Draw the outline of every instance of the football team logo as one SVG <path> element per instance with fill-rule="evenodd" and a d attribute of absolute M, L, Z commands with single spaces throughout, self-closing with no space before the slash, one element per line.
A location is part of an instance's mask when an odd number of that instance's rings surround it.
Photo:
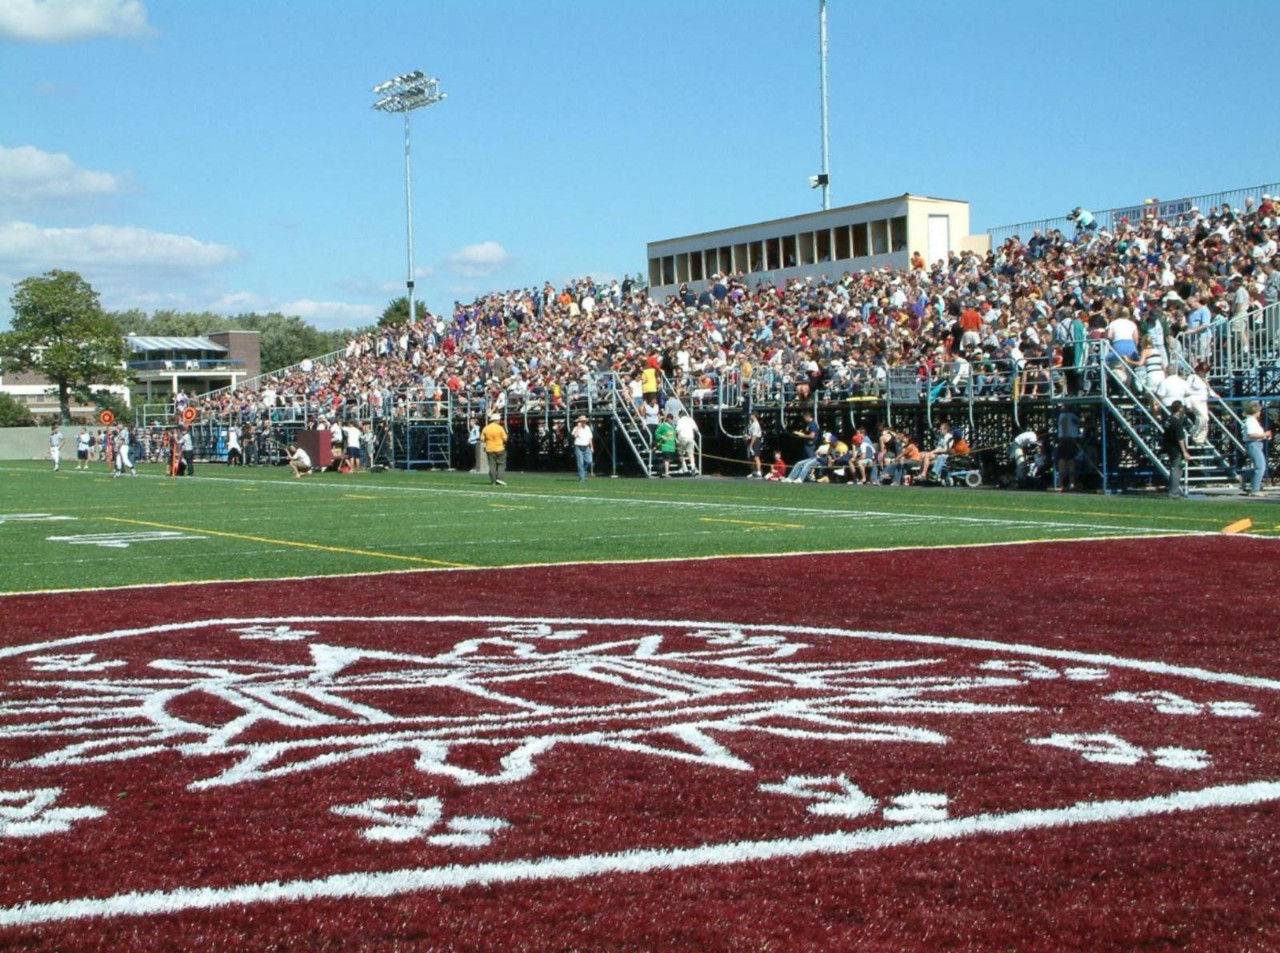
<path fill-rule="evenodd" d="M 58 877 L 0 885 L 0 926 L 329 897 L 372 897 L 506 881 L 569 879 L 881 849 L 1074 825 L 1113 825 L 1134 818 L 1280 801 L 1274 736 L 1277 681 L 1148 661 L 951 637 L 808 627 L 627 619 L 353 615 L 226 619 L 103 632 L 0 649 L 0 852 L 7 866 L 33 850 Z"/>

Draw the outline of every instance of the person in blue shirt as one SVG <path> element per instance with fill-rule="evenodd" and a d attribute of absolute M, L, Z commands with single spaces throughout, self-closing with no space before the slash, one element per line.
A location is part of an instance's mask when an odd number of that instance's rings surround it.
<path fill-rule="evenodd" d="M 812 412 L 806 410 L 803 415 L 804 422 L 799 430 L 793 431 L 793 435 L 802 439 L 804 443 L 805 458 L 815 457 L 820 440 L 821 434 L 819 426 L 815 420 Z"/>
<path fill-rule="evenodd" d="M 1200 358 L 1207 356 L 1209 343 L 1209 331 L 1212 320 L 1212 315 L 1209 308 L 1196 296 L 1190 296 L 1187 302 L 1188 312 L 1186 316 L 1186 322 L 1189 341 L 1193 356 Z"/>

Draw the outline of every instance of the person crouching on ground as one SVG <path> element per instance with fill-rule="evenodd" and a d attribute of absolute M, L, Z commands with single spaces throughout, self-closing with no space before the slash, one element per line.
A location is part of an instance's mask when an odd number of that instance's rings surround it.
<path fill-rule="evenodd" d="M 288 444 L 289 458 L 288 463 L 294 478 L 298 478 L 310 474 L 312 470 L 312 462 L 308 453 L 295 443 Z"/>

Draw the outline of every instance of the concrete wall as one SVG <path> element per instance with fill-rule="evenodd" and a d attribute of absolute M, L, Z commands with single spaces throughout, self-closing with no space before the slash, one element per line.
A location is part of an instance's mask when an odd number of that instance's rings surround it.
<path fill-rule="evenodd" d="M 49 429 L 42 427 L 28 427 L 26 428 L 0 428 L 0 460 L 16 460 L 47 459 L 49 446 L 48 441 Z M 63 451 L 64 462 L 69 457 L 74 462 L 76 429 L 63 429 L 65 439 Z"/>

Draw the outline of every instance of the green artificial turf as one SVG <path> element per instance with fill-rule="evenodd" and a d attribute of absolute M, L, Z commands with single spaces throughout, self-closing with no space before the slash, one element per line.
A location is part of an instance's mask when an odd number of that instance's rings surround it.
<path fill-rule="evenodd" d="M 85 473 L 66 467 L 54 474 L 47 463 L 0 463 L 0 592 L 87 588 L 176 581 L 260 579 L 450 567 L 784 553 L 1216 531 L 1247 516 L 1254 518 L 1254 532 L 1275 531 L 1268 504 L 1231 499 L 1177 502 L 1156 494 L 1119 497 L 956 488 L 778 485 L 738 479 L 596 479 L 581 485 L 573 474 L 510 474 L 508 487 L 491 487 L 484 476 L 442 472 L 324 473 L 293 480 L 286 468 L 232 469 L 216 465 L 198 466 L 194 479 L 168 479 L 155 465 L 139 467 L 140 477 L 112 479 L 101 462 Z"/>

